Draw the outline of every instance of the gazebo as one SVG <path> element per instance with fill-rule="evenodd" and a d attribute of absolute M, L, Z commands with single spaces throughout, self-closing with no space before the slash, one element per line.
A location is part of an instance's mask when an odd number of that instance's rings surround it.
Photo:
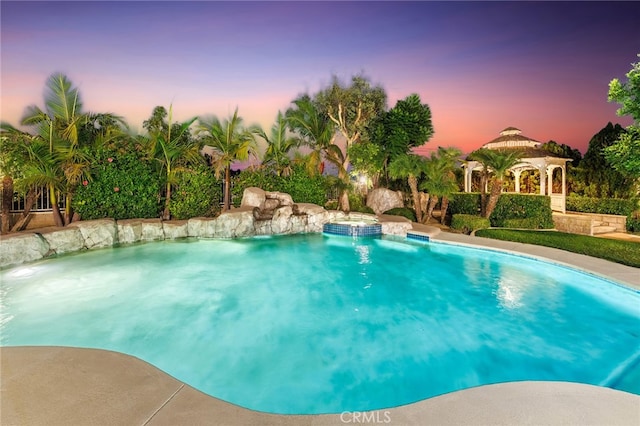
<path fill-rule="evenodd" d="M 566 163 L 572 159 L 559 157 L 540 148 L 541 142 L 522 135 L 522 131 L 514 127 L 508 127 L 500 132 L 500 136 L 481 147 L 486 149 L 506 151 L 518 151 L 523 153 L 520 163 L 510 169 L 514 176 L 515 182 L 515 192 L 520 194 L 520 177 L 522 172 L 526 170 L 538 170 L 540 177 L 540 195 L 549 195 L 551 199 L 551 206 L 552 210 L 564 213 L 566 209 Z M 476 161 L 467 161 L 463 164 L 464 172 L 464 180 L 465 192 L 471 192 L 473 171 L 482 171 L 482 164 Z M 555 169 L 560 169 L 562 176 L 562 188 L 561 193 L 554 193 L 552 183 Z"/>

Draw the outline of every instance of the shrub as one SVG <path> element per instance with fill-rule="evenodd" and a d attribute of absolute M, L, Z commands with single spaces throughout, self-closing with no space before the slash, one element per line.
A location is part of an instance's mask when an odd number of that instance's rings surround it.
<path fill-rule="evenodd" d="M 554 227 L 550 202 L 550 197 L 530 194 L 502 194 L 499 198 L 495 209 L 489 218 L 492 226 L 497 227 L 502 227 L 507 226 L 504 221 L 515 219 L 527 219 L 527 222 L 532 229 L 549 229 Z"/>
<path fill-rule="evenodd" d="M 459 230 L 466 234 L 470 234 L 472 231 L 485 228 L 489 228 L 490 224 L 489 220 L 480 216 L 475 215 L 461 214 L 456 214 L 452 216 L 451 227 L 453 229 Z"/>
<path fill-rule="evenodd" d="M 104 218 L 124 219 L 135 218 L 153 218 L 158 217 L 161 209 L 159 197 L 160 185 L 158 176 L 154 171 L 151 164 L 135 152 L 120 153 L 114 150 L 98 150 L 95 156 L 91 171 L 92 179 L 83 182 L 78 188 L 72 202 L 73 209 L 85 220 Z"/>
<path fill-rule="evenodd" d="M 177 182 L 172 193 L 172 197 L 170 207 L 170 211 L 173 218 L 178 219 L 186 219 L 194 217 L 207 216 L 212 216 L 219 212 L 222 195 L 222 183 L 216 179 L 213 170 L 205 165 L 198 165 L 187 171 L 182 172 L 177 174 Z"/>
<path fill-rule="evenodd" d="M 374 213 L 372 209 L 366 206 L 364 198 L 360 194 L 349 192 L 349 203 L 350 211 L 356 212 L 369 213 Z"/>
<path fill-rule="evenodd" d="M 627 216 L 626 227 L 628 231 L 637 233 L 640 232 L 640 210 L 636 210 Z"/>
<path fill-rule="evenodd" d="M 404 207 L 400 207 L 402 208 L 394 208 L 385 212 L 384 213 L 384 214 L 402 216 L 412 221 L 412 222 L 416 222 L 416 217 L 415 213 L 412 209 Z"/>
<path fill-rule="evenodd" d="M 327 184 L 327 179 L 321 175 L 309 175 L 303 167 L 298 165 L 294 165 L 292 175 L 285 177 L 281 177 L 282 182 L 280 191 L 290 194 L 294 201 L 300 203 L 311 203 L 322 206 L 326 202 Z"/>
<path fill-rule="evenodd" d="M 235 205 L 239 206 L 245 189 L 249 187 L 257 187 L 267 191 L 277 191 L 287 193 L 291 196 L 294 202 L 322 205 L 326 202 L 327 182 L 326 176 L 318 175 L 312 176 L 307 173 L 303 166 L 297 165 L 293 165 L 292 172 L 289 176 L 278 176 L 272 168 L 249 169 L 243 170 L 235 179 L 232 191 Z"/>
<path fill-rule="evenodd" d="M 569 196 L 566 200 L 566 208 L 568 211 L 603 214 L 622 215 L 627 216 L 626 225 L 626 229 L 631 232 L 640 232 L 640 225 L 637 210 L 640 205 L 640 200 L 636 199 L 600 198 L 574 196 Z"/>
<path fill-rule="evenodd" d="M 337 210 L 338 206 L 338 201 L 334 200 L 330 200 L 332 201 L 327 201 L 324 206 L 326 210 Z"/>
<path fill-rule="evenodd" d="M 570 211 L 589 213 L 622 215 L 629 216 L 638 206 L 638 200 L 636 199 L 597 198 L 576 196 L 568 196 L 566 199 L 566 209 Z"/>
<path fill-rule="evenodd" d="M 509 193 L 500 195 L 497 205 L 489 219 L 492 226 L 499 227 L 512 225 L 506 225 L 505 221 L 516 219 L 518 220 L 527 219 L 527 221 L 515 222 L 510 223 L 514 223 L 527 224 L 526 228 L 539 229 L 548 229 L 554 227 L 550 205 L 550 197 L 531 194 L 513 194 Z M 456 193 L 451 196 L 448 210 L 452 216 L 457 214 L 478 215 L 480 210 L 480 193 Z"/>
<path fill-rule="evenodd" d="M 480 193 L 454 193 L 449 198 L 448 213 L 452 215 L 457 214 L 478 215 L 480 211 Z"/>

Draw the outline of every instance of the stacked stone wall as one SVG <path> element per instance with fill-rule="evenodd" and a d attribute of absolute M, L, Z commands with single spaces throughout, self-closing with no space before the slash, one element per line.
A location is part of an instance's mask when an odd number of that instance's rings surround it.
<path fill-rule="evenodd" d="M 376 218 L 375 216 L 357 213 L 350 214 L 338 211 L 327 211 L 321 206 L 303 203 L 290 205 L 286 204 L 275 210 L 272 218 L 267 220 L 257 219 L 253 207 L 244 207 L 226 212 L 215 218 L 196 218 L 180 221 L 163 221 L 159 219 L 134 219 L 122 220 L 104 219 L 74 222 L 66 227 L 52 227 L 0 236 L 0 268 L 16 265 L 64 253 L 108 247 L 118 245 L 192 237 L 199 238 L 237 238 L 261 235 L 278 235 L 322 232 L 323 225 L 331 220 L 346 219 Z M 411 222 L 393 223 L 386 226 L 383 222 L 383 233 L 401 235 L 406 235 L 407 230 L 411 229 Z"/>

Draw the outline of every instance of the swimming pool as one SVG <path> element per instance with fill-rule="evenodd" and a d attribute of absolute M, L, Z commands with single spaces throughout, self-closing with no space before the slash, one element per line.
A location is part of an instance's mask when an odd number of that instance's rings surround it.
<path fill-rule="evenodd" d="M 231 240 L 190 240 L 145 244 L 78 254 L 42 261 L 0 272 L 2 297 L 0 335 L 2 345 L 61 345 L 110 349 L 140 357 L 206 393 L 254 410 L 282 413 L 335 413 L 397 406 L 455 390 L 496 382 L 523 380 L 561 380 L 604 385 L 640 394 L 639 293 L 570 269 L 520 257 L 439 243 L 417 244 L 385 239 L 354 239 L 317 235 Z"/>

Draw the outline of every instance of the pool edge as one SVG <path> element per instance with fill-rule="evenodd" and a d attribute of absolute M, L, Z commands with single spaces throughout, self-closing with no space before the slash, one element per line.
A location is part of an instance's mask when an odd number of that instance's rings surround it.
<path fill-rule="evenodd" d="M 145 425 L 202 424 L 320 425 L 335 425 L 353 423 L 379 423 L 404 425 L 421 424 L 457 425 L 474 424 L 636 424 L 640 423 L 640 396 L 625 392 L 597 386 L 565 382 L 512 382 L 482 386 L 454 392 L 398 407 L 359 413 L 307 415 L 284 415 L 264 413 L 246 409 L 209 396 L 177 380 L 143 360 L 121 353 L 103 350 L 62 347 L 17 347 L 0 347 L 3 378 L 1 424 L 138 424 Z"/>

